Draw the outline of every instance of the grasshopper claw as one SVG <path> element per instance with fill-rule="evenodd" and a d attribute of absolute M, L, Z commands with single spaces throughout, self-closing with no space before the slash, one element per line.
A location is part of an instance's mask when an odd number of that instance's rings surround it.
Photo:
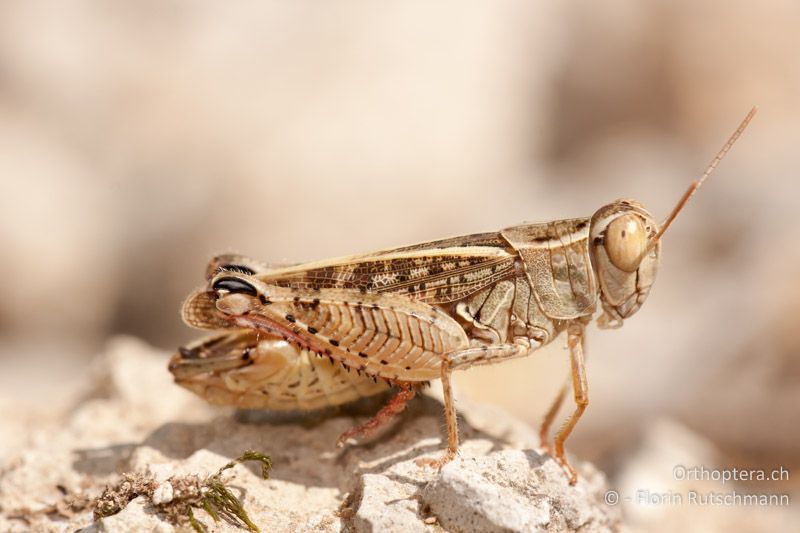
<path fill-rule="evenodd" d="M 421 458 L 416 460 L 415 463 L 420 467 L 429 467 L 440 471 L 443 466 L 453 460 L 456 456 L 456 452 L 451 450 L 447 450 L 440 459 L 426 458 Z"/>

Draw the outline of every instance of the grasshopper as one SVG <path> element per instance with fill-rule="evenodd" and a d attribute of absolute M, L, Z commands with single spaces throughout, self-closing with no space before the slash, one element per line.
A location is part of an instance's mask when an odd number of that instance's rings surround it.
<path fill-rule="evenodd" d="M 589 403 L 584 355 L 585 329 L 597 313 L 599 328 L 618 328 L 642 306 L 654 282 L 659 263 L 662 236 L 691 197 L 704 182 L 745 129 L 757 110 L 753 107 L 698 180 L 692 183 L 661 226 L 637 200 L 618 200 L 600 208 L 590 217 L 517 225 L 500 231 L 455 237 L 369 253 L 285 267 L 272 267 L 241 256 L 223 255 L 212 260 L 207 270 L 207 284 L 193 293 L 183 305 L 183 319 L 190 326 L 224 332 L 179 350 L 169 365 L 178 382 L 215 402 L 254 407 L 305 409 L 337 404 L 377 393 L 392 385 L 400 392 L 369 421 L 341 435 L 339 445 L 371 431 L 401 411 L 423 383 L 441 378 L 448 440 L 446 453 L 439 459 L 424 462 L 438 468 L 455 457 L 458 449 L 458 428 L 451 383 L 452 371 L 524 357 L 565 333 L 570 356 L 570 377 L 561 389 L 539 428 L 543 447 L 562 465 L 572 485 L 578 476 L 565 455 L 565 443 Z M 575 408 L 549 447 L 549 429 L 572 383 Z"/>

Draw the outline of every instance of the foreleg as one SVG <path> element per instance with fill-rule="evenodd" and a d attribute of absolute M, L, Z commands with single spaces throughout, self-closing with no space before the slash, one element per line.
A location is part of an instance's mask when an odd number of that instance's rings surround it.
<path fill-rule="evenodd" d="M 588 405 L 588 384 L 586 375 L 583 348 L 584 326 L 580 324 L 571 324 L 568 329 L 568 345 L 570 352 L 570 358 L 573 390 L 576 407 L 574 411 L 563 427 L 559 431 L 555 438 L 555 452 L 556 458 L 569 474 L 570 484 L 575 484 L 577 480 L 577 473 L 567 460 L 565 453 L 564 444 Z"/>

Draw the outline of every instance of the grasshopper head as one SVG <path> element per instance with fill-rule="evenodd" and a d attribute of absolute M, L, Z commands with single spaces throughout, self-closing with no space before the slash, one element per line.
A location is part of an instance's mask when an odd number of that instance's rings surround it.
<path fill-rule="evenodd" d="M 600 294 L 604 312 L 597 322 L 601 328 L 621 327 L 623 319 L 632 315 L 639 309 L 646 298 L 655 279 L 659 260 L 661 238 L 690 199 L 710 175 L 745 129 L 757 111 L 754 106 L 708 166 L 702 176 L 691 184 L 659 228 L 650 214 L 635 200 L 618 200 L 598 210 L 591 219 L 590 232 L 591 260 L 600 285 Z"/>
<path fill-rule="evenodd" d="M 653 241 L 659 229 L 653 217 L 635 200 L 618 200 L 599 209 L 592 217 L 590 228 L 590 244 L 592 264 L 598 279 L 604 312 L 597 322 L 601 328 L 621 327 L 623 319 L 630 317 L 639 309 L 647 297 L 656 275 L 660 252 L 660 241 Z"/>

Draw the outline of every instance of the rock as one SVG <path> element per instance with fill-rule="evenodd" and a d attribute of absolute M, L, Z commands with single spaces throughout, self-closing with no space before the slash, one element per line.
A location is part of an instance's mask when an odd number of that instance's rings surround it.
<path fill-rule="evenodd" d="M 146 531 L 154 533 L 171 533 L 176 530 L 173 526 L 159 519 L 152 506 L 145 498 L 140 496 L 131 501 L 122 511 L 109 517 L 103 518 L 96 523 L 95 527 L 88 528 L 87 533 L 92 532 L 97 532 L 112 533 L 126 531 Z"/>
<path fill-rule="evenodd" d="M 505 487 L 489 482 L 479 473 L 469 469 L 469 465 L 460 460 L 446 466 L 439 477 L 426 488 L 424 499 L 443 526 L 456 531 L 515 532 L 542 531 L 550 520 L 550 506 L 548 501 L 542 499 L 526 501 L 521 495 Z"/>
<path fill-rule="evenodd" d="M 613 529 L 619 522 L 619 515 L 603 503 L 604 477 L 586 464 L 581 470 L 579 481 L 574 487 L 569 485 L 560 467 L 547 457 L 531 450 L 503 450 L 480 457 L 459 458 L 444 467 L 441 472 L 423 491 L 422 498 L 443 527 L 451 531 L 525 532 L 579 530 L 586 531 L 603 531 Z"/>
<path fill-rule="evenodd" d="M 430 530 L 419 517 L 419 502 L 414 498 L 419 489 L 418 485 L 395 480 L 380 474 L 365 474 L 361 476 L 359 490 L 361 497 L 353 522 L 356 533 L 368 533 L 380 531 L 402 531 L 410 533 L 419 532 Z"/>
<path fill-rule="evenodd" d="M 174 495 L 174 490 L 172 484 L 168 481 L 164 481 L 156 488 L 153 494 L 152 499 L 152 503 L 155 505 L 159 505 L 166 504 L 172 502 Z"/>
<path fill-rule="evenodd" d="M 443 446 L 441 402 L 426 395 L 413 401 L 391 426 L 362 443 L 339 450 L 334 445 L 339 434 L 376 412 L 386 398 L 376 397 L 337 409 L 313 413 L 278 414 L 256 411 L 234 414 L 230 410 L 210 408 L 169 381 L 166 356 L 136 341 L 127 338 L 114 343 L 95 373 L 88 373 L 82 389 L 93 391 L 66 414 L 63 424 L 38 430 L 38 434 L 3 457 L 0 467 L 0 531 L 54 530 L 119 531 L 174 531 L 176 522 L 185 527 L 185 515 L 169 511 L 191 480 L 204 480 L 248 448 L 270 454 L 273 465 L 269 479 L 263 479 L 256 464 L 240 464 L 222 473 L 222 481 L 241 500 L 251 519 L 265 531 L 377 532 L 557 531 L 612 531 L 621 527 L 618 511 L 601 502 L 606 478 L 591 466 L 575 462 L 581 476 L 577 486 L 570 487 L 562 470 L 550 459 L 529 448 L 534 436 L 526 425 L 497 410 L 459 401 L 466 420 L 461 425 L 461 456 L 439 471 L 417 466 L 417 459 L 439 457 Z M 134 479 L 147 489 L 121 499 L 123 510 L 94 522 L 90 502 L 108 486 L 114 487 L 122 479 Z M 193 515 L 212 531 L 243 531 L 227 521 L 216 522 L 199 509 Z"/>

